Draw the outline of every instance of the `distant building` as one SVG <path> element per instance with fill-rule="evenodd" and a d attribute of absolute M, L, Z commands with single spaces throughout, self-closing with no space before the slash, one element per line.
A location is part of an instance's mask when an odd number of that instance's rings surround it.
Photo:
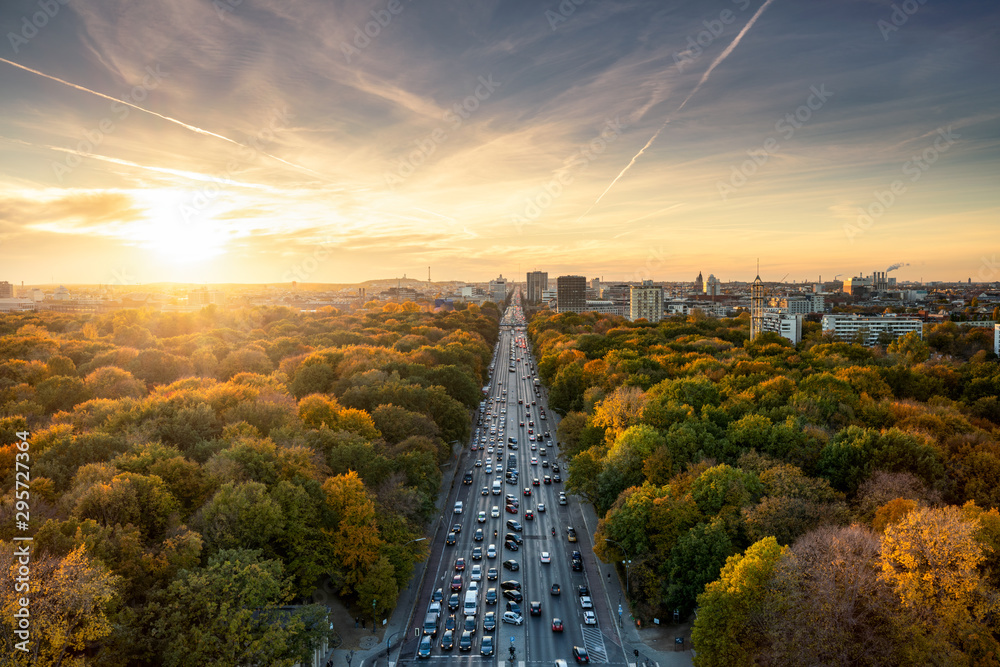
<path fill-rule="evenodd" d="M 704 283 L 704 294 L 713 296 L 717 296 L 721 294 L 721 282 L 711 273 L 708 278 Z"/>
<path fill-rule="evenodd" d="M 663 291 L 661 286 L 653 284 L 652 280 L 644 280 L 642 286 L 631 286 L 630 295 L 629 320 L 634 321 L 641 319 L 645 319 L 650 322 L 659 322 L 663 316 Z"/>
<path fill-rule="evenodd" d="M 750 339 L 753 340 L 764 331 L 763 324 L 763 318 L 765 311 L 765 288 L 758 274 L 751 286 L 751 324 Z"/>
<path fill-rule="evenodd" d="M 702 293 L 704 290 L 704 284 L 703 277 L 700 271 L 694 283 L 694 291 L 697 293 Z"/>
<path fill-rule="evenodd" d="M 530 303 L 538 303 L 542 301 L 543 297 L 543 293 L 548 287 L 548 276 L 547 272 L 535 271 L 527 273 L 526 286 L 526 300 Z"/>
<path fill-rule="evenodd" d="M 585 312 L 595 312 L 605 314 L 618 315 L 623 316 L 625 308 L 609 300 L 586 300 Z"/>
<path fill-rule="evenodd" d="M 586 280 L 584 276 L 572 275 L 557 277 L 557 309 L 559 313 L 568 312 L 584 312 L 586 309 Z"/>
<path fill-rule="evenodd" d="M 72 299 L 71 295 L 67 288 L 62 285 L 60 285 L 51 296 L 51 300 L 60 301 L 67 301 Z"/>
<path fill-rule="evenodd" d="M 799 296 L 771 297 L 768 302 L 768 308 L 774 310 L 791 314 L 797 314 L 820 313 L 824 312 L 825 302 L 823 295 L 819 294 L 808 294 Z"/>
<path fill-rule="evenodd" d="M 7 281 L 0 281 L 0 298 L 14 298 L 14 286 Z"/>
<path fill-rule="evenodd" d="M 875 316 L 868 316 L 853 314 L 823 315 L 821 327 L 824 333 L 832 333 L 837 339 L 845 341 L 853 341 L 859 334 L 863 336 L 863 344 L 870 346 L 878 343 L 880 334 L 887 334 L 894 339 L 911 332 L 915 332 L 922 339 L 923 324 L 922 320 L 913 318 L 899 317 L 891 315 Z"/>
<path fill-rule="evenodd" d="M 788 340 L 794 345 L 798 344 L 802 338 L 802 324 L 803 316 L 800 314 L 793 314 L 772 312 L 768 312 L 763 314 L 761 322 L 762 331 L 767 332 L 773 332 Z"/>
<path fill-rule="evenodd" d="M 188 305 L 193 306 L 222 305 L 226 302 L 224 293 L 218 290 L 209 290 L 204 288 L 188 292 Z"/>
<path fill-rule="evenodd" d="M 495 303 L 502 304 L 505 302 L 507 295 L 507 281 L 501 274 L 497 279 L 491 280 L 489 284 L 489 299 Z"/>
<path fill-rule="evenodd" d="M 36 302 L 29 298 L 11 297 L 0 298 L 0 312 L 19 312 L 36 310 Z"/>

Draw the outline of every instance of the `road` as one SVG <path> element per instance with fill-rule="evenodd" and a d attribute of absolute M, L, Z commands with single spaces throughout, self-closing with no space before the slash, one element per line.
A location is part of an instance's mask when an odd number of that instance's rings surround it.
<path fill-rule="evenodd" d="M 439 541 L 432 545 L 427 574 L 414 609 L 409 634 L 399 653 L 399 663 L 432 665 L 465 663 L 494 664 L 500 667 L 552 666 L 557 658 L 574 664 L 573 646 L 585 647 L 592 663 L 628 665 L 616 626 L 618 615 L 598 573 L 589 534 L 578 501 L 570 495 L 565 505 L 558 504 L 562 482 L 544 483 L 544 475 L 555 476 L 552 465 L 557 463 L 561 476 L 567 475 L 566 461 L 559 459 L 554 421 L 534 383 L 537 366 L 528 347 L 518 292 L 501 322 L 501 335 L 493 358 L 488 392 L 478 416 L 478 430 L 458 461 L 460 468 L 445 511 L 449 513 L 457 500 L 463 503 L 462 514 L 445 513 Z M 464 622 L 462 607 L 474 564 L 482 566 L 471 651 L 459 651 L 459 641 Z M 443 612 L 429 658 L 418 658 L 420 629 L 434 592 L 441 588 Z M 523 625 L 500 622 L 507 605 L 498 584 L 511 579 L 521 584 Z M 440 644 L 444 631 L 452 580 L 460 574 L 462 586 L 455 618 L 454 649 L 444 649 Z M 577 589 L 583 584 L 589 587 L 598 623 L 587 626 Z M 510 519 L 521 522 L 523 543 L 515 552 L 503 545 Z M 519 474 L 516 484 L 504 479 L 510 454 L 514 456 Z M 492 636 L 495 649 L 493 656 L 481 656 L 482 637 Z M 482 624 L 488 611 L 495 612 L 497 628 L 486 632 Z M 571 570 L 571 552 L 582 552 L 583 571 Z M 454 545 L 446 546 L 445 537 L 454 523 L 460 526 Z M 516 514 L 505 511 L 507 493 L 518 500 Z M 486 605 L 486 590 L 496 588 L 498 603 Z M 500 565 L 509 558 L 518 562 L 519 569 L 513 573 Z M 541 602 L 541 615 L 529 616 L 529 602 Z M 498 568 L 498 581 L 487 581 L 487 570 L 492 567 Z M 553 617 L 563 620 L 563 632 L 552 631 Z M 568 542 L 567 527 L 575 528 L 578 542 Z M 493 495 L 493 481 L 502 479 L 501 494 Z M 465 558 L 465 571 L 456 571 L 456 558 Z M 473 549 L 482 547 L 482 560 L 473 560 Z M 498 550 L 495 559 L 486 554 L 491 544 Z M 541 563 L 542 551 L 549 552 L 551 563 Z M 562 589 L 558 596 L 550 592 L 554 582 Z M 464 472 L 471 472 L 471 483 L 463 483 Z M 482 529 L 482 541 L 475 540 L 476 529 Z M 517 439 L 516 449 L 506 441 L 512 437 Z M 524 515 L 529 508 L 535 514 L 532 520 Z M 494 506 L 499 509 L 499 517 L 492 516 Z M 484 521 L 479 522 L 479 512 L 485 512 Z M 505 473 L 498 473 L 497 466 L 502 465 Z M 513 660 L 508 647 L 515 648 Z M 546 511 L 537 511 L 541 502 Z"/>

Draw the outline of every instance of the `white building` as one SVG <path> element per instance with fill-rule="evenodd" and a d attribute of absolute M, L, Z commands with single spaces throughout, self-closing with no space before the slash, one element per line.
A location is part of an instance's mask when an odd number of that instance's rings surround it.
<path fill-rule="evenodd" d="M 717 296 L 721 294 L 721 282 L 711 273 L 704 282 L 704 294 L 713 296 Z"/>
<path fill-rule="evenodd" d="M 894 315 L 868 316 L 853 314 L 839 314 L 835 315 L 824 315 L 822 319 L 822 329 L 824 333 L 832 333 L 838 340 L 851 341 L 860 333 L 864 334 L 864 344 L 869 346 L 877 344 L 880 334 L 885 333 L 894 339 L 911 332 L 915 332 L 922 339 L 923 322 L 919 319 L 902 317 L 898 317 Z"/>
<path fill-rule="evenodd" d="M 497 279 L 491 280 L 489 284 L 489 297 L 491 301 L 498 304 L 502 304 L 506 300 L 507 292 L 507 280 L 500 275 Z"/>
<path fill-rule="evenodd" d="M 794 345 L 798 344 L 802 338 L 802 327 L 803 315 L 774 312 L 767 312 L 763 314 L 761 325 L 762 327 L 762 332 L 773 332 L 790 341 Z"/>
<path fill-rule="evenodd" d="M 663 291 L 661 286 L 653 285 L 652 280 L 644 280 L 642 286 L 631 286 L 628 317 L 632 322 L 642 318 L 650 322 L 659 322 L 663 316 Z"/>
<path fill-rule="evenodd" d="M 608 314 L 625 316 L 624 307 L 609 300 L 586 300 L 586 311 L 591 311 L 604 314 Z"/>
<path fill-rule="evenodd" d="M 809 294 L 802 296 L 793 296 L 773 297 L 769 299 L 769 308 L 789 314 L 797 314 L 820 313 L 824 311 L 825 303 L 825 299 L 823 295 L 819 294 Z"/>
<path fill-rule="evenodd" d="M 29 298 L 12 297 L 8 298 L 0 298 L 0 312 L 15 312 L 32 311 L 36 309 L 36 302 Z"/>

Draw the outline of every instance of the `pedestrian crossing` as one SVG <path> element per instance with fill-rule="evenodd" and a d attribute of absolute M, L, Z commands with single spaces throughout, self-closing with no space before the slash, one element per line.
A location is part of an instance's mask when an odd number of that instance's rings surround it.
<path fill-rule="evenodd" d="M 502 660 L 499 660 L 497 664 L 498 667 L 525 667 L 525 661 L 517 661 L 516 663 Z"/>
<path fill-rule="evenodd" d="M 607 650 L 604 643 L 603 634 L 599 629 L 593 626 L 581 625 L 581 628 L 584 640 L 584 645 L 590 657 L 590 662 L 608 662 Z"/>

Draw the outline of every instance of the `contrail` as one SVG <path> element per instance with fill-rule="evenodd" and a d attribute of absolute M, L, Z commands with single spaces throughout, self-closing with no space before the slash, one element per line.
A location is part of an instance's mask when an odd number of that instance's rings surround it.
<path fill-rule="evenodd" d="M 244 148 L 254 148 L 224 136 L 144 108 L 137 105 L 87 88 L 0 57 L 0 61 L 23 70 L 57 82 L 77 90 L 87 93 L 112 101 L 152 115 L 185 128 L 196 133 L 213 137 Z M 294 168 L 306 171 L 322 178 L 322 175 L 312 170 L 263 151 L 259 151 L 264 155 Z"/>
<path fill-rule="evenodd" d="M 676 113 L 683 109 L 688 102 L 700 89 L 707 80 L 715 68 L 725 60 L 738 45 L 744 36 L 752 27 L 765 10 L 775 0 L 766 0 L 730 44 L 716 59 L 709 67 L 691 92 L 674 112 Z M 588 214 L 635 163 L 638 158 L 650 147 L 670 122 L 669 116 L 644 146 L 632 159 L 595 201 L 585 213 L 578 218 L 577 222 Z"/>

